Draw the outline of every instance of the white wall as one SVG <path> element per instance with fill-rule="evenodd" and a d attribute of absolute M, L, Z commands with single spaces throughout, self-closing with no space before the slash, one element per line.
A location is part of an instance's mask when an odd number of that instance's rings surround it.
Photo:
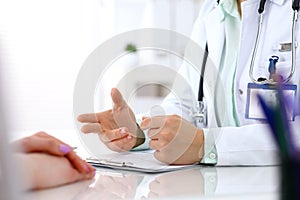
<path fill-rule="evenodd" d="M 115 13 L 114 18 L 114 29 L 115 33 L 124 33 L 124 32 L 140 28 L 157 28 L 171 30 L 186 35 L 188 38 L 192 30 L 194 21 L 198 15 L 202 0 L 119 0 L 115 0 L 114 9 Z M 166 66 L 178 69 L 182 61 L 167 53 L 157 52 L 138 51 L 136 61 L 128 61 L 128 58 L 121 57 L 110 69 L 115 68 L 115 70 L 110 70 L 110 73 L 116 75 L 113 79 L 109 77 L 105 80 L 105 84 L 100 83 L 95 96 L 99 100 L 95 101 L 95 109 L 98 110 L 111 107 L 111 100 L 109 96 L 111 87 L 115 86 L 120 81 L 118 77 L 131 76 L 126 79 L 126 84 L 122 84 L 123 87 L 119 87 L 126 97 L 135 92 L 132 88 L 139 88 L 144 80 L 151 78 L 153 82 L 163 82 L 168 87 L 172 85 L 175 74 L 165 70 L 156 70 L 146 69 L 130 75 L 132 69 L 129 65 L 135 66 L 142 66 L 152 64 Z M 156 92 L 152 90 L 152 94 L 148 92 L 147 96 L 137 96 L 127 100 L 136 113 L 143 112 L 153 105 L 158 104 L 162 101 L 163 96 L 153 96 Z M 185 45 L 181 44 L 177 41 L 172 41 L 172 45 L 180 44 L 182 51 L 183 55 Z M 137 41 L 128 41 L 128 43 L 138 44 L 139 42 L 137 37 Z M 126 70 L 126 66 L 130 68 Z M 100 95 L 104 93 L 106 95 Z M 125 42 L 123 45 L 126 46 Z"/>
<path fill-rule="evenodd" d="M 0 31 L 3 58 L 4 74 L 9 85 L 7 89 L 11 92 L 9 99 L 9 106 L 12 114 L 13 130 L 21 130 L 32 129 L 36 130 L 59 129 L 68 129 L 73 128 L 72 107 L 72 98 L 75 79 L 82 63 L 93 49 L 97 47 L 105 37 L 109 37 L 109 26 L 106 27 L 106 35 L 103 34 L 101 23 L 104 18 L 101 11 L 105 7 L 105 3 L 97 0 L 53 0 L 49 1 L 41 0 L 9 0 L 5 1 L 1 1 L 0 10 Z"/>
<path fill-rule="evenodd" d="M 9 102 L 7 106 L 10 110 L 11 125 L 15 131 L 22 130 L 74 129 L 72 112 L 74 82 L 81 65 L 90 53 L 105 40 L 118 33 L 141 27 L 159 27 L 173 29 L 188 35 L 192 28 L 193 21 L 197 15 L 201 0 L 114 0 L 15 0 L 0 0 L 0 40 L 3 68 L 5 80 L 8 84 L 7 89 Z M 181 20 L 186 21 L 181 24 Z"/>

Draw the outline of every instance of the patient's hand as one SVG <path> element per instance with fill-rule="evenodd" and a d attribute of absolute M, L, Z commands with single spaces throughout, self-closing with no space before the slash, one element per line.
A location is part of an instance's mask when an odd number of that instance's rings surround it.
<path fill-rule="evenodd" d="M 94 168 L 92 167 L 80 158 L 73 150 L 70 146 L 56 138 L 44 132 L 39 132 L 31 136 L 27 137 L 26 137 L 15 142 L 13 144 L 18 152 L 31 153 L 37 152 L 51 154 L 49 155 L 60 156 L 65 156 L 69 161 L 75 169 L 76 169 L 81 173 L 85 173 L 89 172 L 94 171 Z"/>
<path fill-rule="evenodd" d="M 75 182 L 81 180 L 90 179 L 94 177 L 94 171 L 89 173 L 81 173 L 76 169 L 75 169 L 67 158 L 63 156 L 55 156 L 43 153 L 31 153 L 27 154 L 21 153 L 16 153 L 15 156 L 18 163 L 19 161 L 22 168 L 22 173 L 24 184 L 25 189 L 41 189 L 45 188 L 58 186 L 69 183 Z"/>
<path fill-rule="evenodd" d="M 19 140 L 13 143 L 16 150 L 15 156 L 22 167 L 25 178 L 25 187 L 26 189 L 51 187 L 84 179 L 88 179 L 94 177 L 95 169 L 79 157 L 70 146 L 66 144 L 54 137 L 42 132 L 40 132 L 30 136 Z"/>

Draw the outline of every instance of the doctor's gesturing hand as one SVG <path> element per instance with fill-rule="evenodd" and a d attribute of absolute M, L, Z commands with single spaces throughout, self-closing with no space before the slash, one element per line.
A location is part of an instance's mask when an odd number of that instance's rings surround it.
<path fill-rule="evenodd" d="M 77 117 L 79 122 L 86 123 L 82 127 L 81 131 L 84 133 L 94 133 L 98 134 L 101 141 L 110 149 L 118 152 L 131 150 L 134 147 L 144 142 L 144 138 L 136 123 L 136 119 L 134 114 L 132 110 L 124 100 L 121 94 L 118 89 L 114 88 L 111 91 L 111 97 L 114 104 L 113 109 L 108 110 L 103 112 L 87 114 L 83 114 Z M 139 137 L 138 133 L 139 131 Z"/>
<path fill-rule="evenodd" d="M 158 116 L 149 118 L 144 116 L 141 126 L 142 130 L 149 129 L 148 134 L 149 138 L 151 139 L 149 143 L 150 148 L 156 150 L 154 154 L 155 158 L 163 162 L 170 164 L 191 164 L 199 162 L 202 159 L 204 152 L 203 148 L 204 138 L 203 130 L 195 127 L 194 125 L 177 115 L 170 115 L 166 116 Z"/>

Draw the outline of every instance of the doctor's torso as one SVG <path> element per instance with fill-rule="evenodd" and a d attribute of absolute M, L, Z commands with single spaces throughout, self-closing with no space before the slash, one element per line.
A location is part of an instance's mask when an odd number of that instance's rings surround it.
<path fill-rule="evenodd" d="M 282 44 L 292 42 L 292 21 L 293 13 L 291 0 L 267 0 L 263 17 L 263 21 L 260 38 L 258 42 L 257 53 L 254 65 L 253 74 L 254 78 L 265 77 L 269 77 L 268 67 L 269 63 L 269 59 L 272 55 L 276 55 L 280 58 L 277 64 L 277 71 L 284 77 L 288 76 L 291 68 L 291 51 L 281 51 L 280 46 Z M 256 120 L 245 118 L 246 111 L 247 93 L 248 83 L 252 82 L 249 76 L 250 63 L 257 33 L 258 25 L 258 19 L 259 15 L 257 11 L 259 4 L 259 0 L 247 0 L 241 4 L 242 12 L 240 25 L 239 46 L 237 53 L 237 60 L 233 83 L 233 89 L 231 94 L 225 93 L 224 95 L 233 95 L 235 110 L 240 126 L 259 122 Z M 206 1 L 195 25 L 195 29 L 191 38 L 204 47 L 207 41 L 209 52 L 209 56 L 219 73 L 227 73 L 218 69 L 222 66 L 222 54 L 224 57 L 224 45 L 226 45 L 225 34 L 225 27 L 222 10 L 216 1 Z M 209 88 L 204 90 L 208 107 L 209 123 L 212 118 L 217 118 L 216 114 L 216 106 L 214 103 L 216 96 L 211 95 L 217 88 Z M 300 77 L 300 53 L 299 48 L 296 48 L 296 61 L 295 72 L 289 84 L 299 85 Z M 299 27 L 296 31 L 296 43 L 300 38 Z M 191 75 L 190 80 L 197 83 L 198 77 Z M 205 78 L 208 82 L 211 81 L 209 75 L 205 74 Z M 298 88 L 297 95 L 296 101 L 299 102 L 299 86 Z M 225 103 L 221 110 L 228 109 Z M 210 126 L 216 126 L 214 121 Z M 300 26 L 299 20 L 296 26 Z M 193 89 L 197 90 L 198 88 L 194 86 Z M 218 102 L 224 99 L 217 99 Z M 297 111 L 299 114 L 299 107 Z M 222 123 L 217 126 L 223 125 Z"/>
<path fill-rule="evenodd" d="M 264 78 L 268 78 L 269 74 L 268 70 L 269 62 L 269 58 L 274 55 L 278 56 L 280 61 L 276 64 L 277 72 L 284 77 L 282 78 L 288 78 L 292 64 L 292 50 L 282 51 L 282 44 L 291 44 L 292 40 L 292 21 L 293 13 L 291 0 L 275 0 L 266 2 L 262 27 L 261 36 L 258 42 L 257 55 L 254 64 L 253 76 L 257 79 L 261 77 Z M 237 74 L 235 82 L 235 95 L 237 106 L 237 110 L 241 123 L 244 124 L 254 123 L 256 120 L 246 120 L 245 116 L 247 97 L 247 85 L 251 82 L 249 75 L 250 62 L 252 57 L 252 52 L 254 47 L 257 29 L 258 18 L 258 14 L 257 10 L 258 6 L 258 1 L 247 1 L 242 4 L 243 13 L 242 18 L 242 24 L 239 56 L 236 74 Z M 299 69 L 300 65 L 299 48 L 296 48 L 296 61 L 295 72 L 288 84 L 292 84 L 299 85 L 300 77 L 300 73 Z M 296 29 L 296 41 L 299 41 L 300 32 Z M 297 107 L 295 111 L 299 113 L 299 109 Z M 299 95 L 295 98 L 299 100 Z M 299 26 L 299 20 L 296 25 Z"/>

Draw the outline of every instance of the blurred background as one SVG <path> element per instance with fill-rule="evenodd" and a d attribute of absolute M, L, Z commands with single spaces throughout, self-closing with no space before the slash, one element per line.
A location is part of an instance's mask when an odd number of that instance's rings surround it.
<path fill-rule="evenodd" d="M 19 137 L 18 132 L 58 129 L 56 130 L 74 130 L 73 111 L 73 93 L 75 81 L 82 64 L 91 52 L 103 42 L 118 34 L 128 31 L 141 28 L 159 28 L 173 30 L 185 35 L 189 36 L 192 30 L 193 24 L 198 14 L 203 0 L 76 0 L 0 0 L 0 51 L 3 75 L 5 83 L 8 113 L 12 137 Z M 164 86 L 154 84 L 140 88 L 135 93 L 135 97 L 131 99 L 130 103 L 136 112 L 145 112 L 147 102 L 158 103 L 168 92 Z M 162 53 L 154 53 L 152 58 L 159 64 L 179 66 L 181 61 L 169 55 Z M 155 78 L 155 81 L 164 80 L 166 85 L 171 86 L 173 75 L 167 71 L 159 73 L 147 72 L 147 76 Z M 118 64 L 121 67 L 131 67 L 133 62 L 135 67 L 144 62 L 145 56 L 141 55 L 133 60 L 125 60 Z M 102 99 L 98 95 L 102 91 L 95 91 L 100 105 L 95 109 L 107 108 L 111 106 L 110 98 Z M 134 85 L 141 81 L 139 76 L 134 76 L 129 84 Z M 130 44 L 134 44 L 134 41 L 129 41 L 124 47 Z M 110 91 L 110 85 L 108 85 L 106 89 Z"/>

